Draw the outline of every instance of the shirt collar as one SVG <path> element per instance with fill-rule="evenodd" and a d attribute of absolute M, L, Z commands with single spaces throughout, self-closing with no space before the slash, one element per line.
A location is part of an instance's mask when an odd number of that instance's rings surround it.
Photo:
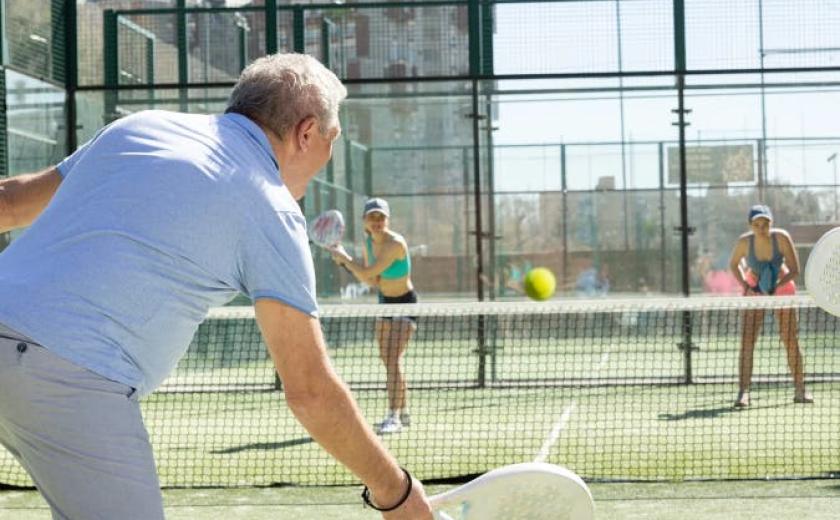
<path fill-rule="evenodd" d="M 268 155 L 276 167 L 279 168 L 273 149 L 265 133 L 262 128 L 249 118 L 239 113 L 227 113 L 220 116 L 226 120 L 234 123 L 246 131 L 251 138 L 255 140 L 258 144 Z"/>

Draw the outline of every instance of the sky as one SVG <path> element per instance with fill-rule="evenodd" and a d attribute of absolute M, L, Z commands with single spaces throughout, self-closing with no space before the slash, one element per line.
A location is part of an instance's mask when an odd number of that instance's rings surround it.
<path fill-rule="evenodd" d="M 499 97 L 495 144 L 605 142 L 616 141 L 674 141 L 678 136 L 671 110 L 678 105 L 672 76 L 623 79 L 623 102 L 617 92 L 520 94 L 515 91 L 619 87 L 618 79 L 503 81 L 499 88 L 515 93 Z M 532 73 L 603 72 L 618 70 L 616 2 L 607 0 L 593 2 L 504 4 L 497 6 L 494 58 L 496 74 Z M 701 88 L 687 91 L 686 106 L 690 110 L 686 135 L 689 142 L 714 139 L 742 139 L 749 143 L 765 134 L 770 138 L 827 137 L 840 136 L 840 94 L 837 87 L 818 87 L 807 90 L 790 87 L 765 88 L 763 116 L 761 88 L 709 88 L 713 85 L 761 84 L 760 75 L 689 76 L 688 85 Z M 761 66 L 758 0 L 686 0 L 686 37 L 688 69 L 752 68 Z M 763 0 L 765 67 L 840 65 L 840 9 L 830 0 Z M 673 26 L 670 0 L 625 0 L 621 2 L 622 70 L 668 70 L 673 68 Z M 834 165 L 825 159 L 840 148 L 840 139 L 807 146 L 778 146 L 769 150 L 768 176 L 778 182 L 803 183 L 832 183 Z M 500 190 L 556 189 L 559 182 L 551 153 L 530 154 L 533 170 L 522 173 L 521 152 L 505 151 L 495 167 Z M 621 187 L 621 151 L 576 164 L 571 181 L 579 189 L 593 188 L 599 177 L 613 175 Z M 624 166 L 628 187 L 644 188 L 658 185 L 658 159 L 644 146 Z M 840 74 L 787 74 L 765 75 L 765 83 L 840 81 Z M 642 90 L 653 86 L 663 87 L 667 90 Z M 518 158 L 506 164 L 504 155 Z"/>

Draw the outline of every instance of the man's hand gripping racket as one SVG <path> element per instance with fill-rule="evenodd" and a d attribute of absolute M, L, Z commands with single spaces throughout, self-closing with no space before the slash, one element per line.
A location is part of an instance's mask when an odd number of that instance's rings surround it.
<path fill-rule="evenodd" d="M 562 467 L 544 463 L 524 463 L 497 468 L 462 486 L 429 498 L 438 520 L 592 520 L 594 516 L 594 504 L 588 487 L 576 474 Z"/>

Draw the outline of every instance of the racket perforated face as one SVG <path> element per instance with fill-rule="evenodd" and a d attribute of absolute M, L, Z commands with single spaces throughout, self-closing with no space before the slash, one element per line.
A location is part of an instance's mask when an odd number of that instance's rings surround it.
<path fill-rule="evenodd" d="M 562 467 L 541 463 L 525 463 L 499 468 L 453 490 L 430 498 L 440 520 L 513 520 L 517 519 L 540 520 L 592 520 L 594 516 L 594 505 L 588 487 L 576 474 Z"/>
<path fill-rule="evenodd" d="M 308 231 L 310 239 L 312 242 L 321 247 L 328 248 L 338 245 L 342 240 L 345 229 L 345 223 L 341 212 L 337 210 L 328 210 L 317 217 L 309 226 Z"/>
<path fill-rule="evenodd" d="M 817 305 L 827 312 L 836 316 L 840 316 L 840 228 L 836 228 L 823 235 L 811 251 L 805 270 L 805 277 L 806 287 Z"/>

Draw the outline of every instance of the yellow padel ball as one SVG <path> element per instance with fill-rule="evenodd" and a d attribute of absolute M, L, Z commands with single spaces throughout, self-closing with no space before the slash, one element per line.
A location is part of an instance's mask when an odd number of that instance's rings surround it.
<path fill-rule="evenodd" d="M 539 267 L 529 270 L 524 279 L 524 288 L 527 295 L 534 300 L 541 301 L 549 299 L 554 293 L 556 286 L 556 281 L 554 275 L 549 269 L 542 267 Z"/>

